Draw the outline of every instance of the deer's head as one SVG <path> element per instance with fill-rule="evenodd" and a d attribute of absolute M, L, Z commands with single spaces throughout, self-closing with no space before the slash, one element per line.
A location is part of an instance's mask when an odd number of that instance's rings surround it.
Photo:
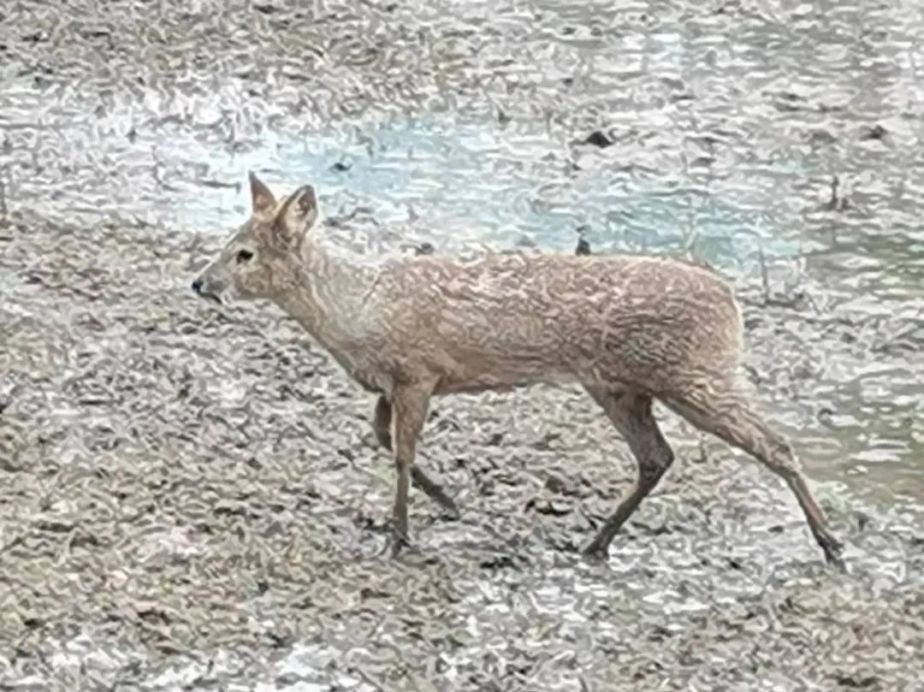
<path fill-rule="evenodd" d="M 251 172 L 249 176 L 252 205 L 251 217 L 236 230 L 217 258 L 205 268 L 192 284 L 193 291 L 203 297 L 220 303 L 225 300 L 242 299 L 271 299 L 280 292 L 289 289 L 297 274 L 296 270 L 301 260 L 304 241 L 317 221 L 319 212 L 315 192 L 312 186 L 306 184 L 278 202 L 266 185 Z"/>

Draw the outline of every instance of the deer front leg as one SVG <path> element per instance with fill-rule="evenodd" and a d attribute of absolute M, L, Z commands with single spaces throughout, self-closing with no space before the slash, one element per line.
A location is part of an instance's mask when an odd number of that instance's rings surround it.
<path fill-rule="evenodd" d="M 411 479 L 414 485 L 419 487 L 434 501 L 454 517 L 459 517 L 459 511 L 455 503 L 440 485 L 428 477 L 416 463 L 411 468 Z M 374 432 L 379 445 L 388 451 L 392 451 L 391 423 L 392 419 L 392 407 L 385 395 L 380 395 L 376 403 L 373 424 Z"/>
<path fill-rule="evenodd" d="M 394 509 L 394 519 L 395 541 L 392 552 L 397 553 L 403 545 L 409 545 L 408 522 L 408 494 L 411 475 L 414 463 L 416 440 L 422 429 L 426 415 L 432 387 L 419 382 L 396 385 L 392 395 L 392 405 L 395 416 L 394 434 L 397 481 Z"/>

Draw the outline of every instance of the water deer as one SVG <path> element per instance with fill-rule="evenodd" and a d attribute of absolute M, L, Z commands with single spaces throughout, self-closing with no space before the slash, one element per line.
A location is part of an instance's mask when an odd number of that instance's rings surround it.
<path fill-rule="evenodd" d="M 251 172 L 249 180 L 253 213 L 191 285 L 196 294 L 213 301 L 268 299 L 300 323 L 361 387 L 378 395 L 372 426 L 379 444 L 393 451 L 398 475 L 392 516 L 396 547 L 408 540 L 408 494 L 411 481 L 449 512 L 458 512 L 452 498 L 415 463 L 415 449 L 432 396 L 508 389 L 542 383 L 581 385 L 601 408 L 628 445 L 639 467 L 636 482 L 585 549 L 587 555 L 604 556 L 613 538 L 675 460 L 651 410 L 655 398 L 697 427 L 750 454 L 786 481 L 798 501 L 812 533 L 828 561 L 842 568 L 841 545 L 829 530 L 788 441 L 768 426 L 753 402 L 741 371 L 743 319 L 731 287 L 712 270 L 664 257 L 543 254 L 492 254 L 465 260 L 442 256 L 407 256 L 368 261 L 325 243 L 318 227 L 319 207 L 314 187 L 305 184 L 280 200 Z"/>

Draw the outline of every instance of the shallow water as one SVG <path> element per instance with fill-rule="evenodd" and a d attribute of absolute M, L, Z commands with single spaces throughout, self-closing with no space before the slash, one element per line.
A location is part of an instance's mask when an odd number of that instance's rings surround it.
<path fill-rule="evenodd" d="M 291 186 L 294 181 L 310 181 L 318 187 L 329 210 L 367 208 L 382 225 L 418 220 L 440 245 L 453 250 L 466 243 L 502 247 L 525 242 L 547 249 L 572 250 L 579 230 L 600 248 L 643 251 L 689 249 L 701 258 L 721 266 L 752 260 L 760 248 L 769 258 L 794 256 L 798 246 L 773 228 L 770 217 L 731 198 L 725 199 L 695 184 L 664 178 L 653 171 L 634 173 L 616 164 L 610 172 L 593 145 L 561 142 L 551 147 L 542 123 L 502 124 L 493 119 L 429 113 L 380 121 L 360 119 L 336 128 L 323 127 L 299 134 L 264 132 L 251 142 L 225 142 L 221 136 L 198 133 L 170 121 L 151 130 L 131 124 L 141 116 L 132 105 L 124 105 L 108 116 L 69 124 L 63 140 L 98 143 L 113 167 L 146 171 L 125 187 L 88 189 L 79 179 L 61 189 L 55 178 L 43 182 L 55 188 L 54 199 L 42 204 L 50 211 L 98 218 L 101 212 L 143 216 L 147 222 L 225 235 L 246 213 L 246 198 L 240 191 L 248 170 L 259 171 L 272 186 Z M 20 125 L 34 118 L 34 107 L 23 108 L 23 102 L 39 103 L 43 99 L 30 88 L 23 94 L 7 94 Z M 195 100 L 189 107 L 208 120 L 210 101 Z M 92 150 L 77 166 L 93 164 L 101 152 Z M 172 192 L 169 207 L 162 204 L 164 188 Z"/>

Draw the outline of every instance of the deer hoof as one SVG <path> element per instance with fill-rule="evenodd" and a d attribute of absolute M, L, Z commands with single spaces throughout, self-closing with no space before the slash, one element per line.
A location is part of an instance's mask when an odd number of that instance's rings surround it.
<path fill-rule="evenodd" d="M 607 559 L 607 548 L 600 545 L 595 542 L 593 542 L 582 550 L 582 554 L 585 559 L 589 561 L 598 563 L 603 562 Z"/>

